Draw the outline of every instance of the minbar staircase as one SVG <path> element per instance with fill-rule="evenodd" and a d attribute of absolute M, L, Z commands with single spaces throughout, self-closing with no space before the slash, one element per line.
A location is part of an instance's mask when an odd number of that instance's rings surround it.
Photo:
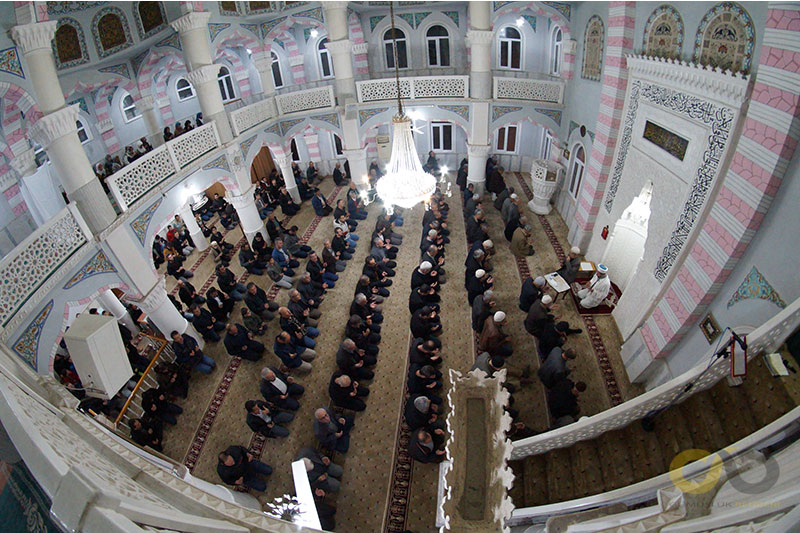
<path fill-rule="evenodd" d="M 607 432 L 592 440 L 582 441 L 567 447 L 509 462 L 516 476 L 510 494 L 516 508 L 532 507 L 582 498 L 627 486 L 668 472 L 671 461 L 682 451 L 694 448 L 715 452 L 753 433 L 796 407 L 796 394 L 789 394 L 800 389 L 800 378 L 796 373 L 786 377 L 772 377 L 760 356 L 748 362 L 748 375 L 741 386 L 731 387 L 724 379 L 709 389 L 690 396 L 656 416 L 654 432 L 646 432 L 638 420 L 621 429 Z"/>

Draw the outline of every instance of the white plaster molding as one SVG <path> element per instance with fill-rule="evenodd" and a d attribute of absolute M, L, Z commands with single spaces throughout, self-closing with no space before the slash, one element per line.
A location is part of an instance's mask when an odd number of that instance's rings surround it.
<path fill-rule="evenodd" d="M 569 39 L 564 41 L 562 46 L 563 46 L 562 50 L 564 54 L 575 54 L 577 49 L 577 40 L 573 39 Z"/>
<path fill-rule="evenodd" d="M 467 144 L 468 154 L 469 156 L 480 157 L 487 157 L 491 149 L 491 145 Z"/>
<path fill-rule="evenodd" d="M 249 189 L 242 194 L 237 196 L 232 195 L 227 197 L 237 212 L 246 208 L 255 202 L 255 199 L 253 193 L 254 189 L 251 185 L 250 189 Z"/>
<path fill-rule="evenodd" d="M 207 29 L 208 24 L 211 14 L 210 12 L 191 12 L 184 15 L 178 19 L 170 23 L 170 25 L 176 32 L 183 33 L 197 29 Z"/>
<path fill-rule="evenodd" d="M 271 55 L 268 53 L 262 55 L 262 53 L 257 53 L 250 57 L 253 63 L 257 70 L 261 73 L 267 72 L 271 69 L 272 61 Z"/>
<path fill-rule="evenodd" d="M 155 101 L 154 96 L 148 95 L 146 96 L 142 96 L 136 103 L 136 107 L 143 113 L 153 109 L 155 105 Z"/>
<path fill-rule="evenodd" d="M 156 104 L 159 109 L 166 106 L 170 105 L 170 101 L 168 97 L 164 97 L 156 100 Z"/>
<path fill-rule="evenodd" d="M 489 30 L 468 30 L 465 41 L 467 46 L 470 47 L 473 45 L 482 45 L 487 46 L 492 44 L 494 37 L 494 32 Z"/>
<path fill-rule="evenodd" d="M 39 144 L 46 148 L 51 145 L 54 141 L 71 133 L 77 133 L 77 128 L 76 123 L 79 115 L 78 104 L 74 104 L 43 116 L 31 127 L 31 132 L 33 136 Z"/>
<path fill-rule="evenodd" d="M 305 57 L 302 55 L 299 55 L 295 56 L 291 56 L 288 58 L 288 62 L 290 66 L 294 66 L 303 65 L 305 61 Z"/>
<path fill-rule="evenodd" d="M 24 55 L 36 50 L 43 49 L 52 50 L 51 42 L 54 37 L 57 25 L 57 20 L 14 26 L 11 30 L 11 35 L 14 41 L 20 48 L 23 55 Z"/>
<path fill-rule="evenodd" d="M 18 179 L 14 172 L 6 172 L 0 176 L 0 192 L 5 191 L 17 183 Z"/>
<path fill-rule="evenodd" d="M 712 98 L 737 108 L 741 106 L 745 99 L 749 82 L 751 76 L 727 71 L 722 71 L 710 66 L 704 66 L 677 60 L 642 56 L 626 55 L 627 67 L 631 75 L 650 81 L 683 90 L 687 90 L 703 98 Z"/>
<path fill-rule="evenodd" d="M 137 300 L 136 303 L 146 314 L 151 314 L 157 310 L 168 301 L 168 294 L 166 290 L 165 277 L 162 275 L 152 288 L 142 298 Z"/>
<path fill-rule="evenodd" d="M 98 132 L 103 133 L 105 132 L 113 129 L 113 122 L 110 118 L 98 122 L 96 126 L 98 131 Z"/>
<path fill-rule="evenodd" d="M 330 41 L 325 44 L 326 48 L 333 54 L 350 54 L 353 48 L 353 44 L 351 40 L 347 39 L 336 41 Z"/>
<path fill-rule="evenodd" d="M 282 156 L 274 156 L 274 154 L 272 158 L 275 164 L 281 169 L 289 167 L 290 168 L 293 161 L 291 154 L 286 154 Z"/>
<path fill-rule="evenodd" d="M 244 160 L 241 148 L 239 144 L 235 143 L 227 148 L 226 151 L 227 160 L 231 168 L 234 173 L 238 173 L 245 170 Z"/>
<path fill-rule="evenodd" d="M 354 44 L 352 46 L 352 50 L 353 54 L 358 55 L 360 55 L 367 54 L 369 46 L 367 42 L 362 42 L 364 43 Z"/>
<path fill-rule="evenodd" d="M 222 66 L 218 64 L 212 64 L 210 65 L 204 65 L 193 70 L 183 77 L 193 86 L 198 87 L 206 83 L 217 82 L 217 77 Z"/>
<path fill-rule="evenodd" d="M 35 160 L 35 152 L 33 148 L 30 148 L 21 154 L 17 155 L 10 161 L 10 165 L 15 172 L 22 177 L 29 176 L 36 172 L 37 168 Z M 6 189 L 0 189 L 1 191 Z"/>
<path fill-rule="evenodd" d="M 325 11 L 342 10 L 346 9 L 349 2 L 345 1 L 326 1 L 322 3 L 322 5 Z"/>

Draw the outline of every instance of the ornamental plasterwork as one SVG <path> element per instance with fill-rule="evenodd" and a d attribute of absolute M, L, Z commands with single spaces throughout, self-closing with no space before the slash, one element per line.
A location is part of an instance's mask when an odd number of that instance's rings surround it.
<path fill-rule="evenodd" d="M 596 81 L 601 80 L 602 70 L 602 65 L 605 42 L 605 29 L 602 19 L 597 15 L 593 15 L 587 23 L 584 39 L 583 58 L 583 62 L 581 74 L 583 78 Z"/>
<path fill-rule="evenodd" d="M 715 66 L 723 70 L 749 72 L 755 43 L 755 30 L 753 22 L 746 10 L 735 3 L 725 2 L 717 5 L 704 16 L 698 28 L 695 40 L 694 53 L 694 60 L 702 64 Z"/>
<path fill-rule="evenodd" d="M 84 34 L 82 27 L 78 21 L 69 17 L 63 17 L 58 19 L 56 34 L 53 40 L 53 52 L 56 63 L 58 69 L 63 69 L 87 63 L 90 61 Z M 59 35 L 58 30 L 66 25 L 71 26 L 75 30 L 77 42 L 72 43 L 66 42 Z M 70 52 L 75 53 L 74 47 L 77 45 L 80 56 L 66 61 L 61 61 L 59 51 L 63 47 L 71 46 L 74 48 Z"/>
<path fill-rule="evenodd" d="M 171 47 L 178 50 L 182 50 L 182 46 L 180 41 L 180 37 L 177 32 L 173 32 L 172 34 L 165 38 L 155 44 L 156 47 Z"/>
<path fill-rule="evenodd" d="M 373 117 L 382 113 L 388 110 L 390 108 L 384 107 L 380 108 L 364 109 L 359 110 L 359 123 L 361 127 L 369 120 Z"/>
<path fill-rule="evenodd" d="M 131 205 L 159 184 L 177 172 L 167 149 L 154 151 L 126 166 L 122 171 L 115 174 L 112 182 L 127 206 Z"/>
<path fill-rule="evenodd" d="M 213 42 L 218 35 L 223 31 L 232 25 L 229 23 L 209 23 L 208 26 L 209 31 L 210 39 Z"/>
<path fill-rule="evenodd" d="M 728 309 L 738 302 L 747 299 L 759 299 L 768 301 L 773 303 L 781 309 L 786 308 L 786 303 L 774 287 L 770 284 L 759 270 L 754 265 L 751 270 L 731 297 L 726 305 Z"/>
<path fill-rule="evenodd" d="M 202 168 L 203 170 L 207 170 L 218 169 L 230 172 L 230 167 L 228 163 L 227 157 L 223 154 L 206 164 Z"/>
<path fill-rule="evenodd" d="M 217 148 L 218 142 L 212 122 L 181 136 L 171 142 L 170 146 L 171 150 L 179 164 L 180 168 L 184 168 L 190 163 L 208 152 Z"/>
<path fill-rule="evenodd" d="M 331 86 L 324 86 L 318 88 L 276 96 L 276 103 L 283 114 L 328 107 L 333 107 L 334 103 Z"/>
<path fill-rule="evenodd" d="M 519 106 L 492 106 L 492 121 L 494 121 L 506 114 L 521 111 L 523 108 Z"/>
<path fill-rule="evenodd" d="M 103 250 L 101 249 L 68 280 L 63 287 L 64 290 L 68 290 L 80 283 L 82 281 L 96 275 L 105 273 L 118 272 L 110 261 Z"/>
<path fill-rule="evenodd" d="M 142 246 L 145 246 L 145 239 L 148 227 L 153 215 L 160 205 L 164 197 L 161 197 L 153 204 L 146 209 L 129 224 L 133 232 Z"/>
<path fill-rule="evenodd" d="M 130 80 L 131 76 L 128 66 L 125 62 L 120 64 L 104 67 L 98 69 L 99 72 L 110 73 L 118 75 Z"/>
<path fill-rule="evenodd" d="M 76 12 L 108 4 L 110 2 L 104 1 L 47 1 L 46 3 L 48 15 L 56 17 L 70 13 Z"/>
<path fill-rule="evenodd" d="M 462 98 L 466 97 L 467 89 L 467 78 L 463 77 L 426 77 L 424 78 L 415 78 L 413 82 L 415 98 L 444 97 L 451 97 Z"/>
<path fill-rule="evenodd" d="M 11 47 L 0 51 L 0 72 L 4 72 L 9 73 L 24 79 L 25 77 L 17 49 L 16 47 Z"/>
<path fill-rule="evenodd" d="M 18 355 L 33 369 L 37 371 L 38 363 L 37 359 L 39 341 L 44 325 L 54 306 L 54 300 L 51 299 L 34 318 L 11 348 Z"/>
<path fill-rule="evenodd" d="M 675 8 L 669 5 L 662 5 L 654 10 L 648 19 L 645 25 L 643 40 L 643 46 L 644 54 L 653 57 L 678 58 L 680 57 L 684 35 L 684 26 L 681 16 Z"/>
<path fill-rule="evenodd" d="M 339 115 L 336 113 L 328 113 L 330 114 L 310 116 L 310 119 L 324 122 L 328 123 L 340 129 Z"/>
<path fill-rule="evenodd" d="M 452 112 L 462 117 L 464 120 L 469 121 L 469 106 L 465 105 L 440 105 L 439 108 L 446 111 Z"/>
<path fill-rule="evenodd" d="M 284 136 L 293 128 L 297 125 L 305 121 L 305 119 L 290 119 L 292 120 L 280 121 L 280 128 L 282 136 Z"/>
<path fill-rule="evenodd" d="M 382 80 L 370 80 L 357 83 L 357 89 L 360 102 L 367 102 L 397 99 L 397 85 L 395 79 L 384 79 Z M 400 78 L 400 94 L 402 98 L 410 98 L 412 91 L 411 80 Z"/>
<path fill-rule="evenodd" d="M 255 135 L 250 138 L 245 140 L 240 143 L 240 146 L 242 154 L 246 157 L 248 153 L 250 148 L 257 139 L 258 137 L 259 136 Z"/>
<path fill-rule="evenodd" d="M 558 110 L 541 108 L 534 108 L 534 111 L 543 115 L 551 119 L 560 127 L 561 125 L 562 111 Z"/>
<path fill-rule="evenodd" d="M 502 98 L 533 101 L 552 103 L 561 103 L 563 83 L 559 81 L 519 79 L 511 78 L 495 78 L 496 90 L 497 98 Z"/>

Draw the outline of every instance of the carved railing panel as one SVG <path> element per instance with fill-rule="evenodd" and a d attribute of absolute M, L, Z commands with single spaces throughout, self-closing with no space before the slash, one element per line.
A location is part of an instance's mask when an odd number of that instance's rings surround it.
<path fill-rule="evenodd" d="M 564 104 L 565 81 L 561 80 L 523 79 L 516 78 L 494 77 L 493 95 L 494 99 L 510 99 L 555 104 Z"/>
<path fill-rule="evenodd" d="M 405 99 L 426 98 L 467 98 L 469 93 L 469 76 L 432 76 L 430 77 L 409 77 L 400 79 L 400 96 Z M 391 78 L 360 81 L 356 83 L 358 101 L 361 103 L 397 99 L 397 84 L 395 79 Z"/>
<path fill-rule="evenodd" d="M 214 121 L 192 130 L 167 143 L 168 148 L 172 154 L 180 169 L 182 169 L 197 159 L 220 146 L 220 142 Z"/>
<path fill-rule="evenodd" d="M 326 86 L 275 96 L 278 111 L 281 115 L 290 113 L 323 108 L 331 108 L 335 106 L 335 99 L 333 86 Z"/>
<path fill-rule="evenodd" d="M 275 104 L 266 99 L 254 103 L 231 112 L 230 115 L 232 127 L 235 135 L 237 136 L 251 128 L 271 118 L 272 114 L 272 108 Z"/>
<path fill-rule="evenodd" d="M 125 210 L 152 189 L 178 171 L 174 161 L 170 155 L 167 145 L 162 145 L 124 167 L 108 178 L 107 183 L 121 209 Z"/>

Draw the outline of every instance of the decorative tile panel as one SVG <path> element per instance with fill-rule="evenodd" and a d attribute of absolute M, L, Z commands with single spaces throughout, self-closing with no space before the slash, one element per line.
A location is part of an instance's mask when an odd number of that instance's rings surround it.
<path fill-rule="evenodd" d="M 64 291 L 70 289 L 78 284 L 82 281 L 95 275 L 112 272 L 118 272 L 109 260 L 104 251 L 101 249 L 69 279 L 63 287 Z"/>
<path fill-rule="evenodd" d="M 682 18 L 676 9 L 669 5 L 661 5 L 653 11 L 646 22 L 643 37 L 643 45 L 644 55 L 652 57 L 679 58 L 681 53 L 684 34 L 684 28 Z"/>
<path fill-rule="evenodd" d="M 443 110 L 452 112 L 462 117 L 467 121 L 469 121 L 469 106 L 465 105 L 440 105 L 439 108 Z"/>
<path fill-rule="evenodd" d="M 388 110 L 388 107 L 381 107 L 383 108 L 363 109 L 359 110 L 359 122 L 361 126 L 362 126 L 371 118 Z"/>
<path fill-rule="evenodd" d="M 246 157 L 249 150 L 253 143 L 257 140 L 258 136 L 255 135 L 245 140 L 240 143 L 240 146 L 243 156 Z"/>
<path fill-rule="evenodd" d="M 318 115 L 308 117 L 312 120 L 316 120 L 328 123 L 339 128 L 340 126 L 339 115 L 336 113 L 328 113 L 330 114 Z"/>
<path fill-rule="evenodd" d="M 145 50 L 142 52 L 132 57 L 130 61 L 132 66 L 135 73 L 138 73 L 140 67 L 150 52 L 150 50 Z"/>
<path fill-rule="evenodd" d="M 120 64 L 104 67 L 98 69 L 99 72 L 110 73 L 118 75 L 130 80 L 131 79 L 131 75 L 127 64 L 123 63 Z"/>
<path fill-rule="evenodd" d="M 257 37 L 255 38 L 261 38 L 260 29 L 259 25 L 257 24 L 253 24 L 241 23 L 240 27 L 252 33 Z"/>
<path fill-rule="evenodd" d="M 371 32 L 374 31 L 375 27 L 385 18 L 385 14 L 380 16 L 373 16 L 369 18 L 370 30 Z"/>
<path fill-rule="evenodd" d="M 12 348 L 29 366 L 35 370 L 37 369 L 37 356 L 40 337 L 45 323 L 54 307 L 54 300 L 50 300 L 38 314 L 34 318 L 24 331 Z"/>
<path fill-rule="evenodd" d="M 267 133 L 270 133 L 280 137 L 281 136 L 282 136 L 279 123 L 275 122 L 263 130 Z"/>
<path fill-rule="evenodd" d="M 83 30 L 79 22 L 73 18 L 67 17 L 62 17 L 58 19 L 57 32 L 52 44 L 53 53 L 57 68 L 64 69 L 83 64 L 88 63 L 90 60 Z M 76 31 L 77 42 L 71 42 L 58 34 L 58 29 L 65 25 L 72 26 Z M 62 62 L 58 52 L 59 48 L 67 51 L 67 57 L 74 58 Z M 78 50 L 74 49 L 77 44 Z"/>
<path fill-rule="evenodd" d="M 210 37 L 212 43 L 218 35 L 223 31 L 231 26 L 231 23 L 209 23 L 208 25 Z"/>
<path fill-rule="evenodd" d="M 492 111 L 492 121 L 494 121 L 506 114 L 520 111 L 524 108 L 517 106 L 493 106 Z"/>
<path fill-rule="evenodd" d="M 261 23 L 260 25 L 261 33 L 261 37 L 266 40 L 271 30 L 286 20 L 284 18 L 277 19 Z"/>
<path fill-rule="evenodd" d="M 421 12 L 417 13 L 414 13 L 414 27 L 417 28 L 424 20 L 426 18 L 432 13 L 430 12 Z"/>
<path fill-rule="evenodd" d="M 230 171 L 230 167 L 227 160 L 227 157 L 223 154 L 203 166 L 202 169 L 205 170 L 219 169 L 227 171 Z"/>
<path fill-rule="evenodd" d="M 324 23 L 322 8 L 318 7 L 316 8 L 296 13 L 291 16 L 294 18 L 310 18 L 322 24 Z"/>
<path fill-rule="evenodd" d="M 751 270 L 729 300 L 727 304 L 728 309 L 738 302 L 747 299 L 759 299 L 766 300 L 773 303 L 777 306 L 782 309 L 786 308 L 786 303 L 774 288 L 754 265 Z"/>
<path fill-rule="evenodd" d="M 0 51 L 0 72 L 4 72 L 9 73 L 24 79 L 25 77 L 17 49 L 16 47 L 11 47 Z"/>
<path fill-rule="evenodd" d="M 452 19 L 456 25 L 457 27 L 459 24 L 459 15 L 458 11 L 446 11 L 442 14 Z"/>
<path fill-rule="evenodd" d="M 410 27 L 414 28 L 414 15 L 411 13 L 403 13 L 401 14 L 397 14 L 396 16 L 401 19 L 405 21 Z"/>
<path fill-rule="evenodd" d="M 514 3 L 511 1 L 496 1 L 494 2 L 493 3 L 493 11 L 497 11 L 508 5 Z"/>
<path fill-rule="evenodd" d="M 96 13 L 92 21 L 91 31 L 97 52 L 100 57 L 104 58 L 127 48 L 131 46 L 133 42 L 126 16 L 122 10 L 116 7 L 106 7 Z M 102 18 L 111 13 L 120 19 L 120 28 L 113 28 L 113 32 L 122 34 L 116 35 L 119 44 L 107 49 L 103 47 L 100 36 L 101 32 L 106 36 L 110 29 L 108 28 L 99 28 L 99 23 Z"/>
<path fill-rule="evenodd" d="M 730 2 L 724 2 L 714 6 L 702 19 L 696 34 L 694 49 L 694 61 L 706 65 L 716 66 L 724 70 L 749 72 L 755 43 L 755 30 L 752 20 L 746 10 L 737 4 Z M 708 30 L 709 35 L 705 37 Z"/>
<path fill-rule="evenodd" d="M 295 126 L 305 121 L 305 119 L 291 119 L 293 120 L 281 121 L 280 124 L 281 135 L 284 136 Z"/>
<path fill-rule="evenodd" d="M 155 202 L 132 221 L 129 224 L 141 245 L 145 247 L 145 240 L 149 224 L 155 212 L 161 204 L 163 197 L 159 197 Z"/>
<path fill-rule="evenodd" d="M 155 44 L 156 47 L 171 47 L 178 50 L 182 50 L 182 46 L 180 40 L 180 36 L 178 32 L 175 32 L 170 35 L 164 39 L 160 41 Z"/>
<path fill-rule="evenodd" d="M 141 2 L 132 3 L 132 10 L 139 34 L 141 40 L 144 40 L 156 34 L 167 26 L 167 17 L 163 6 L 163 2 L 152 2 L 143 6 Z M 143 21 L 141 11 L 142 7 L 149 10 L 145 13 L 147 18 Z M 154 6 L 158 11 L 148 11 Z M 146 31 L 145 27 L 150 27 Z"/>
<path fill-rule="evenodd" d="M 67 102 L 67 106 L 72 106 L 70 105 L 78 104 L 79 107 L 83 112 L 88 114 L 88 107 L 86 102 L 85 97 L 80 97 L 76 99 L 69 102 Z"/>
<path fill-rule="evenodd" d="M 544 5 L 553 8 L 565 17 L 568 22 L 571 16 L 571 7 L 569 3 L 559 2 L 545 1 L 540 3 Z"/>
<path fill-rule="evenodd" d="M 92 8 L 108 4 L 110 2 L 104 1 L 47 1 L 46 3 L 48 16 L 59 16 Z"/>
<path fill-rule="evenodd" d="M 552 119 L 560 127 L 561 125 L 562 111 L 558 110 L 550 109 L 538 108 L 534 108 L 535 111 Z"/>
<path fill-rule="evenodd" d="M 536 32 L 537 24 L 537 17 L 533 15 L 523 14 L 521 15 L 520 15 L 524 20 L 528 22 L 534 32 Z"/>

